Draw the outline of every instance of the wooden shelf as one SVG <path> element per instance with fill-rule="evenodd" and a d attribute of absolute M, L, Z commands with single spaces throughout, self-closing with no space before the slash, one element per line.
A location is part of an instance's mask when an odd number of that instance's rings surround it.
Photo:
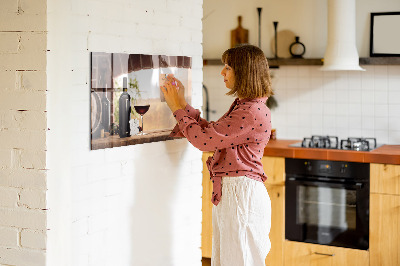
<path fill-rule="evenodd" d="M 158 130 L 160 131 L 144 132 L 147 134 L 142 136 L 138 135 L 133 136 L 124 138 L 120 138 L 118 135 L 106 136 L 105 138 L 101 138 L 91 141 L 91 150 L 110 148 L 124 146 L 148 143 L 162 141 L 171 140 L 175 138 L 169 136 L 172 130 Z"/>
<path fill-rule="evenodd" d="M 400 65 L 400 57 L 368 57 L 366 58 L 360 58 L 360 65 Z"/>
<path fill-rule="evenodd" d="M 290 66 L 301 65 L 323 65 L 323 58 L 277 58 L 279 59 L 272 58 L 268 58 L 269 65 L 272 69 L 281 66 L 287 66 L 292 65 Z M 400 65 L 400 57 L 368 57 L 359 59 L 360 65 Z M 209 66 L 222 65 L 221 59 L 203 59 L 203 66 Z"/>
<path fill-rule="evenodd" d="M 270 67 L 278 67 L 281 65 L 322 65 L 322 59 L 320 58 L 277 58 L 279 59 L 272 58 L 268 58 L 268 62 Z M 204 66 L 209 65 L 209 66 L 214 65 L 222 65 L 222 63 L 220 59 L 204 59 L 203 62 Z"/>
<path fill-rule="evenodd" d="M 287 65 L 323 65 L 322 59 L 320 58 L 279 58 L 277 59 L 273 58 L 269 58 L 268 60 L 270 67 L 275 67 Z"/>

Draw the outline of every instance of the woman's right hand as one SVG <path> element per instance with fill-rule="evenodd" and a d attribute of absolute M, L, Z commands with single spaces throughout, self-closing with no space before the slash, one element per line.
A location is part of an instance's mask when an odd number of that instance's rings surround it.
<path fill-rule="evenodd" d="M 183 110 L 186 107 L 187 103 L 184 95 L 185 89 L 181 81 L 176 78 L 175 78 L 173 74 L 169 74 L 167 77 L 171 82 L 175 82 L 175 84 L 178 89 L 178 93 L 179 103 Z"/>

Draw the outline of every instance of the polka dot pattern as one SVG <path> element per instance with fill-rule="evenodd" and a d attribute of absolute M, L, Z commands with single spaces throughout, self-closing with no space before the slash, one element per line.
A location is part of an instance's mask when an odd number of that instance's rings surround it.
<path fill-rule="evenodd" d="M 213 184 L 213 193 L 212 200 L 213 204 L 217 205 L 221 199 L 221 181 L 224 176 L 245 176 L 263 182 L 267 179 L 261 163 L 264 149 L 268 142 L 271 125 L 270 111 L 265 104 L 267 98 L 259 98 L 257 99 L 245 99 L 241 100 L 237 99 L 233 102 L 229 110 L 217 122 L 208 122 L 200 117 L 200 111 L 195 109 L 189 105 L 182 109 L 177 110 L 174 115 L 178 123 L 172 132 L 171 136 L 183 136 L 187 138 L 193 146 L 203 151 L 215 151 L 214 155 L 207 160 L 207 164 Z"/>

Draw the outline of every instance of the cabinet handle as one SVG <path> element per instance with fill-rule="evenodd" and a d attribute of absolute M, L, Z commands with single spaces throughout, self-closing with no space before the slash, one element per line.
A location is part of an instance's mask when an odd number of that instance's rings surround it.
<path fill-rule="evenodd" d="M 331 256 L 332 256 L 332 257 L 336 255 L 334 254 L 330 254 L 324 253 L 314 252 L 314 254 L 318 255 Z"/>

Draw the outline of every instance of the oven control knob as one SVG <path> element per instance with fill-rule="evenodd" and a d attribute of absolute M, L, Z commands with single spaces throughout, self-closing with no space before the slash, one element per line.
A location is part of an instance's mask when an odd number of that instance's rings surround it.
<path fill-rule="evenodd" d="M 342 164 L 340 171 L 341 174 L 344 174 L 345 173 L 347 168 L 347 164 Z"/>
<path fill-rule="evenodd" d="M 311 171 L 312 169 L 311 162 L 305 162 L 305 167 L 307 171 Z"/>

